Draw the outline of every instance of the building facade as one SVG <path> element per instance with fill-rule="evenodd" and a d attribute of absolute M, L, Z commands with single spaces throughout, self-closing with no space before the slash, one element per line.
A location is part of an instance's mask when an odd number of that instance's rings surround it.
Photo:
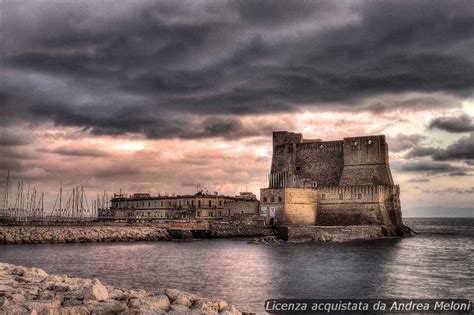
<path fill-rule="evenodd" d="M 304 139 L 301 134 L 284 131 L 273 132 L 273 155 L 268 188 L 261 189 L 261 215 L 265 216 L 268 223 L 279 226 L 300 225 L 324 225 L 328 226 L 351 225 L 368 225 L 377 224 L 385 226 L 393 232 L 402 225 L 399 192 L 399 186 L 394 184 L 389 166 L 388 153 L 388 146 L 383 135 L 346 138 L 339 141 L 323 141 L 319 139 Z"/>
<path fill-rule="evenodd" d="M 238 196 L 228 196 L 216 194 L 208 194 L 203 192 L 199 192 L 193 195 L 161 196 L 152 196 L 149 194 L 137 193 L 127 197 L 123 195 L 115 195 L 111 200 L 111 209 L 114 219 L 120 220 L 127 219 L 153 220 L 176 219 L 205 219 L 220 218 L 228 216 L 247 214 L 258 214 L 259 208 L 259 202 L 254 194 L 248 193 L 242 193 Z"/>

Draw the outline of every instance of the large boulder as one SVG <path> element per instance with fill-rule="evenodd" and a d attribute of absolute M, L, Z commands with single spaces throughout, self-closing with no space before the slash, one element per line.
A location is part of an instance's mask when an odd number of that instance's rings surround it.
<path fill-rule="evenodd" d="M 98 279 L 94 279 L 92 283 L 86 287 L 85 288 L 83 292 L 83 298 L 86 302 L 88 300 L 97 301 L 104 301 L 109 299 L 109 294 L 107 289 Z"/>

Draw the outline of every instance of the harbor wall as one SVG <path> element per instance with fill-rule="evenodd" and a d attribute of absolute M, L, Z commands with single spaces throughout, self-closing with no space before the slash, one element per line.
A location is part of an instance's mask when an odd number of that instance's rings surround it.
<path fill-rule="evenodd" d="M 148 241 L 167 240 L 171 239 L 167 229 L 154 226 L 110 226 L 90 225 L 80 226 L 56 225 L 52 226 L 30 225 L 21 225 L 19 226 L 0 226 L 0 244 L 42 243 L 63 243 L 86 242 L 102 242 L 125 241 Z"/>

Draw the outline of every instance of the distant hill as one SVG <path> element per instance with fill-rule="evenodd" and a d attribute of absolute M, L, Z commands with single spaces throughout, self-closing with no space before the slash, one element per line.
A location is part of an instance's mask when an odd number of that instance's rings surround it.
<path fill-rule="evenodd" d="M 474 217 L 474 207 L 454 207 L 432 206 L 425 206 L 421 207 L 402 207 L 402 216 L 405 217 Z"/>

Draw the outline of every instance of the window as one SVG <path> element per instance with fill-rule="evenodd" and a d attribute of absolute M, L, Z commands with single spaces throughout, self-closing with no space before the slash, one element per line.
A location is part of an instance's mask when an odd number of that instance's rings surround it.
<path fill-rule="evenodd" d="M 339 195 L 339 200 L 343 200 L 343 195 L 341 192 Z"/>
<path fill-rule="evenodd" d="M 148 207 L 152 206 L 151 205 L 151 202 L 148 202 Z"/>
<path fill-rule="evenodd" d="M 325 199 L 326 197 L 325 193 L 324 195 L 323 193 L 321 196 L 321 199 Z"/>
<path fill-rule="evenodd" d="M 163 207 L 163 201 L 161 201 L 161 207 Z"/>
<path fill-rule="evenodd" d="M 271 198 L 271 202 L 275 202 L 275 199 L 273 195 Z"/>
<path fill-rule="evenodd" d="M 219 200 L 219 206 L 222 206 L 222 200 Z"/>
<path fill-rule="evenodd" d="M 241 214 L 244 214 L 244 211 L 241 211 Z"/>
<path fill-rule="evenodd" d="M 362 199 L 362 194 L 358 194 L 358 199 Z"/>
<path fill-rule="evenodd" d="M 296 166 L 296 171 L 301 171 L 301 166 Z"/>
<path fill-rule="evenodd" d="M 280 197 L 278 197 L 278 202 L 282 202 L 282 198 Z"/>
<path fill-rule="evenodd" d="M 212 205 L 211 200 L 209 200 L 208 205 L 210 208 Z"/>
<path fill-rule="evenodd" d="M 198 206 L 200 209 L 201 205 L 201 200 L 198 200 Z"/>
<path fill-rule="evenodd" d="M 267 202 L 267 198 L 265 196 L 263 199 L 264 204 L 265 203 Z"/>

